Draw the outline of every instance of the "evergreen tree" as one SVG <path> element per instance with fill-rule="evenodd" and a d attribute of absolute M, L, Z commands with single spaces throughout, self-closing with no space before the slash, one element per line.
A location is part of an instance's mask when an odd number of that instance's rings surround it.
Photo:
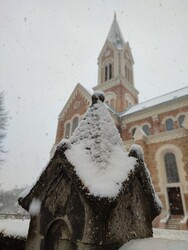
<path fill-rule="evenodd" d="M 3 92 L 0 92 L 0 164 L 1 164 L 3 160 L 2 158 L 2 154 L 6 152 L 3 149 L 3 140 L 6 136 L 6 132 L 7 118 L 7 112 L 5 112 L 4 103 L 4 96 Z"/>

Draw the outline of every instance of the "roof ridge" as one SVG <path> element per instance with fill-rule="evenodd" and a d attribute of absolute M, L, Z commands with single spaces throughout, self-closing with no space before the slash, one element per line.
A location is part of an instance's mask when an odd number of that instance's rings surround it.
<path fill-rule="evenodd" d="M 187 88 L 188 88 L 188 86 L 186 87 L 182 87 L 184 88 L 177 89 L 173 91 L 169 92 L 165 94 L 159 95 L 161 96 L 154 97 L 152 98 L 139 103 L 138 103 L 135 105 L 133 106 L 139 105 L 152 100 L 165 96 L 173 93 L 184 89 Z"/>
<path fill-rule="evenodd" d="M 124 110 L 120 115 L 121 117 L 125 115 L 132 114 L 132 113 L 140 111 L 146 109 L 150 107 L 153 107 L 157 105 L 160 105 L 166 102 L 169 102 L 175 99 L 176 98 L 180 98 L 188 94 L 187 89 L 188 91 L 188 86 L 170 92 L 150 99 L 136 104 L 132 106 L 128 109 Z M 185 90 L 187 91 L 183 92 L 181 92 Z"/>

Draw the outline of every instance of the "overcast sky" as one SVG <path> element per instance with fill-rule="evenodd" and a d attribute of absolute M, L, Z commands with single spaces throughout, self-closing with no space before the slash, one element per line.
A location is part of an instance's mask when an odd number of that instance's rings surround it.
<path fill-rule="evenodd" d="M 130 44 L 135 62 L 134 72 L 135 78 L 135 86 L 140 91 L 139 98 L 141 102 L 188 85 L 188 0 L 183 0 L 87 0 L 0 0 L 0 90 L 5 92 L 5 107 L 9 113 L 7 135 L 4 145 L 7 151 L 5 161 L 0 170 L 0 182 L 4 189 L 33 183 L 46 165 L 49 158 L 49 153 L 55 139 L 58 115 L 78 82 L 91 91 L 93 86 L 97 85 L 97 58 L 103 46 L 113 20 L 114 10 L 117 14 L 117 19 L 124 37 Z"/>

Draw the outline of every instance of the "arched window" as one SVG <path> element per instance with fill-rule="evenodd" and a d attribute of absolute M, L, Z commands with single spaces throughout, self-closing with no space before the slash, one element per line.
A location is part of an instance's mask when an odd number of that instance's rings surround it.
<path fill-rule="evenodd" d="M 114 108 L 115 108 L 116 102 L 116 94 L 112 92 L 110 92 L 106 94 L 105 97 L 105 101 L 108 105 L 113 107 Z"/>
<path fill-rule="evenodd" d="M 110 101 L 110 106 L 114 107 L 114 100 L 113 97 Z"/>
<path fill-rule="evenodd" d="M 134 136 L 136 129 L 137 128 L 133 128 L 132 131 L 132 138 Z"/>
<path fill-rule="evenodd" d="M 109 79 L 113 78 L 112 77 L 112 64 L 110 62 L 109 67 Z"/>
<path fill-rule="evenodd" d="M 79 120 L 78 117 L 76 117 L 73 119 L 72 128 L 72 134 L 78 125 Z"/>
<path fill-rule="evenodd" d="M 127 80 L 128 78 L 128 69 L 126 65 L 125 66 L 125 76 Z"/>
<path fill-rule="evenodd" d="M 127 93 L 125 94 L 125 98 L 127 106 L 128 107 L 133 106 L 135 104 L 135 100 L 134 100 L 133 96 Z"/>
<path fill-rule="evenodd" d="M 125 77 L 131 84 L 133 81 L 133 79 L 132 70 L 125 65 Z"/>
<path fill-rule="evenodd" d="M 67 123 L 65 130 L 65 138 L 69 138 L 70 134 L 70 123 Z"/>
<path fill-rule="evenodd" d="M 182 128 L 183 128 L 183 123 L 185 116 L 186 115 L 180 115 L 178 119 L 179 127 Z"/>
<path fill-rule="evenodd" d="M 174 126 L 172 118 L 167 119 L 165 122 L 167 132 L 168 131 L 170 131 L 174 129 Z"/>
<path fill-rule="evenodd" d="M 110 62 L 109 64 L 105 66 L 105 81 L 110 80 L 112 77 L 112 65 Z"/>
<path fill-rule="evenodd" d="M 147 136 L 150 135 L 150 129 L 148 125 L 146 124 L 147 125 L 143 125 L 142 128 L 144 132 Z"/>
<path fill-rule="evenodd" d="M 179 176 L 177 166 L 175 155 L 172 153 L 169 153 L 165 154 L 164 158 L 165 166 L 167 181 L 169 183 L 174 183 L 179 182 Z"/>

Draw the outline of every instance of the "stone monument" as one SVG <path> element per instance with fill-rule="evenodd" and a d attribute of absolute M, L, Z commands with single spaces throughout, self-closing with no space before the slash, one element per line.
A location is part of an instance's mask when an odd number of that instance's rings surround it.
<path fill-rule="evenodd" d="M 148 170 L 144 162 L 144 158 L 142 150 L 138 145 L 133 145 L 128 154 L 125 150 L 117 129 L 104 103 L 104 96 L 102 92 L 95 92 L 92 97 L 92 103 L 85 115 L 74 132 L 70 140 L 64 139 L 59 143 L 53 156 L 37 181 L 28 193 L 22 194 L 19 199 L 19 204 L 31 214 L 31 220 L 25 250 L 116 250 L 126 242 L 132 239 L 152 237 L 152 221 L 161 212 L 161 204 L 156 195 L 153 188 Z"/>

